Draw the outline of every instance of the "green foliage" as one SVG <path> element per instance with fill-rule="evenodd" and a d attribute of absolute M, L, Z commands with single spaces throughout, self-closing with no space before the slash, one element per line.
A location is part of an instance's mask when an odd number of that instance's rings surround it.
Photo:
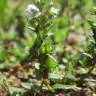
<path fill-rule="evenodd" d="M 49 70 L 53 69 L 57 67 L 57 63 L 56 59 L 52 56 L 48 54 L 44 59 L 43 63 L 43 67 L 48 69 Z"/>
<path fill-rule="evenodd" d="M 96 65 L 96 21 L 95 23 L 96 17 L 95 19 L 96 11 L 96 7 L 92 7 L 93 5 L 93 1 L 91 0 L 28 0 L 31 2 L 26 9 L 26 5 L 22 3 L 22 7 L 21 5 L 21 1 L 20 0 L 18 5 L 12 9 L 11 10 L 8 6 L 9 1 L 8 0 L 4 0 L 0 2 L 0 57 L 0 72 L 3 74 L 7 77 L 0 81 L 0 88 L 4 90 L 3 91 L 7 92 L 8 96 L 53 96 L 62 95 L 60 92 L 64 90 L 64 93 L 68 87 L 73 85 L 78 86 L 76 80 L 81 79 L 82 76 L 76 76 L 79 75 L 77 74 L 82 75 L 83 71 L 82 72 L 80 71 L 84 69 L 85 74 L 89 73 L 94 72 Z M 17 85 L 18 86 L 14 86 L 14 81 Z M 4 79 L 8 79 L 8 82 L 4 82 L 7 81 L 7 80 Z M 25 0 L 26 4 L 28 2 Z M 91 12 L 89 12 L 90 10 L 91 8 Z M 85 75 L 84 80 L 86 77 Z M 31 4 L 32 1 L 33 4 Z M 19 82 L 20 84 L 17 83 Z"/>
<path fill-rule="evenodd" d="M 5 0 L 2 2 L 2 0 L 0 0 L 0 26 L 1 26 L 1 23 L 3 25 L 4 23 L 3 22 L 5 20 L 5 17 L 7 13 L 7 8 L 8 8 L 8 0 Z M 2 22 L 2 23 L 1 22 Z"/>
<path fill-rule="evenodd" d="M 74 84 L 74 80 L 75 80 L 73 73 L 73 66 L 71 64 L 67 64 L 67 65 L 65 69 L 65 82 L 64 80 L 65 84 Z"/>

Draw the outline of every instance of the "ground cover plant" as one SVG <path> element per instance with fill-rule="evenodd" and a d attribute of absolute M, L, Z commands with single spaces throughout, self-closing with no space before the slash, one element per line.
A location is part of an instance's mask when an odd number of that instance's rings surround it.
<path fill-rule="evenodd" d="M 0 3 L 0 60 L 0 96 L 96 96 L 96 20 L 96 11 L 95 0 L 1 0 Z"/>

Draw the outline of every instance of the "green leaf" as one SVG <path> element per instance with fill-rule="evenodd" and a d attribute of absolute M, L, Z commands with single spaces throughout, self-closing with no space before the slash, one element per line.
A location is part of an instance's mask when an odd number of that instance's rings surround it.
<path fill-rule="evenodd" d="M 57 62 L 55 58 L 51 55 L 47 54 L 47 55 L 44 61 L 44 67 L 48 69 L 48 70 L 53 69 L 57 67 Z"/>
<path fill-rule="evenodd" d="M 6 13 L 8 17 L 7 11 L 8 5 L 8 0 L 2 0 L 4 1 L 0 0 L 0 25 L 3 26 L 4 26 L 4 25 L 6 22 L 5 18 L 6 20 L 5 16 L 6 18 Z"/>
<path fill-rule="evenodd" d="M 3 59 L 4 61 L 6 57 L 8 52 L 7 50 L 3 49 L 0 53 L 0 58 L 1 62 Z"/>
<path fill-rule="evenodd" d="M 10 65 L 5 63 L 1 63 L 3 64 L 0 64 L 0 70 L 9 70 Z"/>
<path fill-rule="evenodd" d="M 26 91 L 22 88 L 18 88 L 10 86 L 9 85 L 8 92 L 9 94 L 13 96 L 13 94 L 17 94 L 25 92 Z"/>
<path fill-rule="evenodd" d="M 96 7 L 92 7 L 92 11 L 95 15 L 96 13 Z"/>
<path fill-rule="evenodd" d="M 68 64 L 65 69 L 65 83 L 68 84 L 74 84 L 74 78 L 75 80 L 73 73 L 73 68 L 72 64 Z"/>
<path fill-rule="evenodd" d="M 50 79 L 54 79 L 57 80 L 55 79 L 59 80 L 63 78 L 65 76 L 59 72 L 52 72 L 54 73 L 49 73 L 49 77 Z"/>
<path fill-rule="evenodd" d="M 22 87 L 27 89 L 31 89 L 33 85 L 32 83 L 21 83 L 21 85 Z"/>
<path fill-rule="evenodd" d="M 63 84 L 55 84 L 51 87 L 54 87 L 52 88 L 56 90 L 59 89 L 65 89 L 66 86 Z"/>
<path fill-rule="evenodd" d="M 35 29 L 32 27 L 28 27 L 28 29 L 32 30 L 34 33 Z"/>
<path fill-rule="evenodd" d="M 47 53 L 51 52 L 53 48 L 52 49 L 52 44 L 48 43 L 47 43 L 43 45 L 42 45 L 40 49 L 41 52 L 43 53 Z"/>

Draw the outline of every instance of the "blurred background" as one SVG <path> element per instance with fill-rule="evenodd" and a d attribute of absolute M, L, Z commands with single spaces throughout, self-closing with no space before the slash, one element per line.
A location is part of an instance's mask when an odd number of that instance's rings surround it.
<path fill-rule="evenodd" d="M 47 42 L 44 44 L 49 44 L 42 47 L 47 46 L 44 50 L 49 50 L 53 48 L 55 50 L 51 53 L 57 60 L 59 65 L 55 75 L 53 73 L 50 77 L 53 81 L 52 80 L 52 84 L 60 82 L 62 85 L 62 83 L 66 84 L 70 84 L 70 85 L 74 83 L 76 78 L 78 78 L 78 75 L 75 79 L 75 73 L 85 73 L 93 66 L 94 68 L 93 62 L 93 58 L 92 60 L 91 56 L 94 56 L 94 62 L 96 62 L 96 47 L 94 42 L 94 38 L 91 36 L 93 35 L 92 31 L 88 22 L 89 19 L 96 21 L 96 7 L 94 7 L 96 5 L 96 0 L 52 0 L 54 2 L 52 6 L 61 10 L 58 16 L 54 21 L 52 28 L 47 32 L 55 34 L 50 37 L 43 42 Z M 17 78 L 22 81 L 23 80 L 29 80 L 30 82 L 29 78 L 33 79 L 34 75 L 33 70 L 33 66 L 28 66 L 25 68 L 30 68 L 26 71 L 20 64 L 20 61 L 26 57 L 29 53 L 29 49 L 31 48 L 34 43 L 36 39 L 36 33 L 29 29 L 27 28 L 31 26 L 32 25 L 28 22 L 28 18 L 26 18 L 24 14 L 25 10 L 26 9 L 28 4 L 33 4 L 37 5 L 39 9 L 42 7 L 43 3 L 38 4 L 38 2 L 42 1 L 43 2 L 47 1 L 46 2 L 43 8 L 44 11 L 48 10 L 46 6 L 49 6 L 51 0 L 5 0 L 0 0 L 0 73 L 2 73 L 7 77 L 12 79 L 13 79 L 12 83 L 15 84 L 17 82 Z M 13 77 L 11 78 L 11 74 L 13 76 L 16 71 L 17 72 L 15 77 L 16 81 L 15 83 L 13 82 L 14 81 Z M 96 74 L 96 69 L 92 72 Z M 83 77 L 81 76 L 80 78 L 84 78 L 84 75 Z M 96 75 L 95 77 L 94 81 L 96 79 Z M 60 96 L 64 96 L 62 95 L 57 95 Z M 93 14 L 95 11 L 95 15 Z M 48 15 L 48 13 L 45 14 Z M 38 68 L 37 65 L 36 68 Z M 16 95 L 11 95 L 14 96 Z"/>

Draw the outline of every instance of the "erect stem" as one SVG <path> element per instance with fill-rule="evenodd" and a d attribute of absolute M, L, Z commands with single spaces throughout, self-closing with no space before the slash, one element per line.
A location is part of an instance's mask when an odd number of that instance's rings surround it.
<path fill-rule="evenodd" d="M 42 39 L 39 33 L 37 33 L 37 37 L 32 47 L 31 47 L 29 51 L 29 55 L 24 59 L 21 61 L 22 66 L 23 65 L 27 63 L 31 62 L 39 56 L 39 50 L 43 42 L 43 37 Z"/>

